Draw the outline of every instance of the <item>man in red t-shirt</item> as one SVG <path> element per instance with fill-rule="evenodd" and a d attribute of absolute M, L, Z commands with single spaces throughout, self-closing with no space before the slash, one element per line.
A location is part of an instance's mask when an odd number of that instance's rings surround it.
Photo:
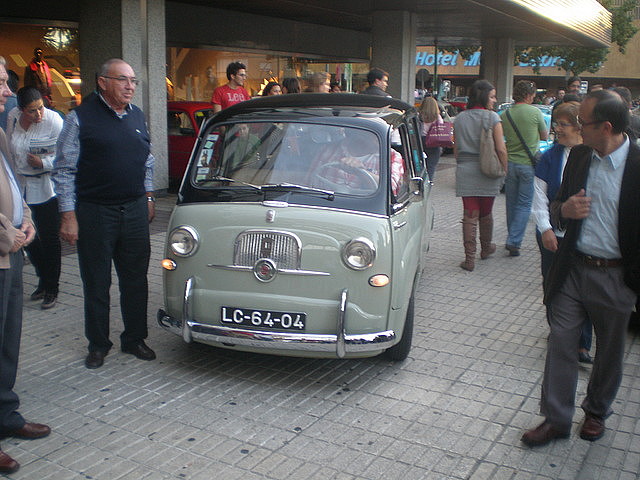
<path fill-rule="evenodd" d="M 229 81 L 228 84 L 218 87 L 214 91 L 211 101 L 214 105 L 214 112 L 216 113 L 228 107 L 246 100 L 250 100 L 250 96 L 243 86 L 247 76 L 246 71 L 246 66 L 240 62 L 232 62 L 227 66 L 226 75 Z"/>

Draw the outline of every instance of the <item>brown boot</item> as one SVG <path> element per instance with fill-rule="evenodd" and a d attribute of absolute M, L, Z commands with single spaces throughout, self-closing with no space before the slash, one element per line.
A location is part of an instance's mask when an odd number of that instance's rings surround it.
<path fill-rule="evenodd" d="M 465 253 L 465 260 L 460 265 L 461 268 L 468 271 L 473 271 L 475 266 L 476 244 L 476 235 L 478 219 L 477 211 L 469 212 L 465 210 L 462 222 L 463 238 L 463 242 Z"/>
<path fill-rule="evenodd" d="M 487 215 L 479 218 L 479 236 L 481 248 L 480 259 L 486 259 L 496 251 L 496 245 L 493 243 L 491 243 L 492 239 L 493 227 L 493 218 L 491 213 Z"/>

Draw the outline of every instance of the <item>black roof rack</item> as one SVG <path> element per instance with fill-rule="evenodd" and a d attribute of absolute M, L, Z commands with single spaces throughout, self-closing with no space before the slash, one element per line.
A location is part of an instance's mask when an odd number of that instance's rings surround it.
<path fill-rule="evenodd" d="M 239 103 L 221 111 L 215 117 L 215 121 L 222 121 L 230 117 L 261 110 L 295 108 L 318 108 L 345 107 L 383 109 L 387 108 L 403 112 L 407 112 L 415 108 L 411 105 L 395 98 L 361 94 L 343 93 L 302 93 L 300 94 L 291 94 L 256 97 L 250 100 Z"/>

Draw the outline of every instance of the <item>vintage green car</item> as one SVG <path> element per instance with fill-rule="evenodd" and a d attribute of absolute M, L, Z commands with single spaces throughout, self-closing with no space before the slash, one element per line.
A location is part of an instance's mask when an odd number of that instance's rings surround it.
<path fill-rule="evenodd" d="M 404 360 L 410 352 L 413 329 L 414 299 L 433 222 L 430 191 L 420 139 L 419 119 L 413 106 L 390 98 L 348 94 L 301 94 L 259 98 L 238 104 L 215 115 L 204 126 L 182 182 L 169 224 L 164 260 L 164 307 L 158 311 L 158 324 L 190 341 L 195 341 L 229 349 L 291 356 L 352 358 L 378 355 L 385 351 L 392 360 Z"/>

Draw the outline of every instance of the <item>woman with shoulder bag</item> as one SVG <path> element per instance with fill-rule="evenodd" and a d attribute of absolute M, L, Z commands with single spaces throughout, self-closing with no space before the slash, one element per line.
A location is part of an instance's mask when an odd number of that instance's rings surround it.
<path fill-rule="evenodd" d="M 493 110 L 496 100 L 496 91 L 493 85 L 485 80 L 478 80 L 471 86 L 467 108 L 454 118 L 454 154 L 457 162 L 456 175 L 456 196 L 463 198 L 463 217 L 462 224 L 465 259 L 459 266 L 465 270 L 473 271 L 475 266 L 476 246 L 476 233 L 479 228 L 481 250 L 480 257 L 484 260 L 496 251 L 496 245 L 492 243 L 493 227 L 493 219 L 492 212 L 495 196 L 499 194 L 504 178 L 490 178 L 481 172 L 479 163 L 480 139 L 485 128 L 492 129 L 496 153 L 506 172 L 507 166 L 507 154 L 500 117 Z"/>
<path fill-rule="evenodd" d="M 430 180 L 433 181 L 435 177 L 435 171 L 442 151 L 441 147 L 427 147 L 426 142 L 428 133 L 433 123 L 442 124 L 444 123 L 442 116 L 440 115 L 438 103 L 433 97 L 425 97 L 418 110 L 421 119 L 423 123 L 421 135 L 423 141 L 424 151 L 427 156 L 427 170 Z"/>

